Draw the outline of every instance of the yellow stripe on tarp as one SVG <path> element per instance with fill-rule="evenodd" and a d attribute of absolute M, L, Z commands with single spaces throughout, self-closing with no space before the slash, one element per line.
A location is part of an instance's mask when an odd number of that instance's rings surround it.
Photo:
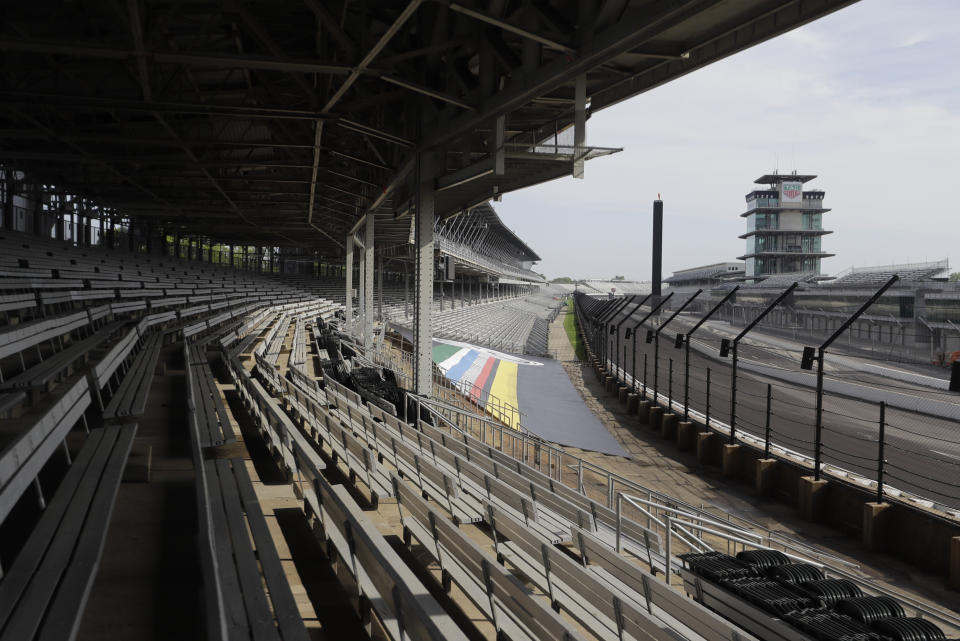
<path fill-rule="evenodd" d="M 495 378 L 490 389 L 490 395 L 485 410 L 505 424 L 515 429 L 520 429 L 514 424 L 519 422 L 517 387 L 518 363 L 500 359 Z"/>

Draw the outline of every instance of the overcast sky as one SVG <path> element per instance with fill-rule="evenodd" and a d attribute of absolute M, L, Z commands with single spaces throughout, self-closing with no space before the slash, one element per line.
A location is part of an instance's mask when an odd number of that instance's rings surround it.
<path fill-rule="evenodd" d="M 823 262 L 823 272 L 830 274 L 852 267 L 950 258 L 952 271 L 960 271 L 960 115 L 960 3 L 956 0 L 863 0 L 857 4 L 596 114 L 587 122 L 587 144 L 625 148 L 621 153 L 587 162 L 583 181 L 566 178 L 505 195 L 495 206 L 503 220 L 543 257 L 538 270 L 550 277 L 565 276 L 606 278 L 618 274 L 645 280 L 650 278 L 649 252 L 652 202 L 660 191 L 665 203 L 664 272 L 733 259 L 744 253 L 744 198 L 758 176 L 776 169 L 820 176 L 809 185 L 826 190 L 824 228 L 835 231 L 823 239 L 823 249 L 837 256 Z"/>

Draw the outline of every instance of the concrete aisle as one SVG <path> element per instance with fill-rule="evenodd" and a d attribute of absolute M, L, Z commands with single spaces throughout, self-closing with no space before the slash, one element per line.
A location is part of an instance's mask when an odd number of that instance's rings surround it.
<path fill-rule="evenodd" d="M 571 311 L 570 307 L 565 306 L 550 324 L 548 338 L 548 349 L 552 355 L 554 353 L 556 359 L 562 361 L 570 361 L 575 360 L 575 351 L 565 331 L 564 324 L 566 317 Z"/>

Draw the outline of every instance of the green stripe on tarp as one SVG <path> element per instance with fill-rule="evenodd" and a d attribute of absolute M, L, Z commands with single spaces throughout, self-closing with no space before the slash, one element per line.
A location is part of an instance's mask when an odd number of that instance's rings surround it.
<path fill-rule="evenodd" d="M 452 356 L 459 351 L 462 347 L 440 343 L 434 343 L 432 353 L 433 362 L 439 364 Z"/>

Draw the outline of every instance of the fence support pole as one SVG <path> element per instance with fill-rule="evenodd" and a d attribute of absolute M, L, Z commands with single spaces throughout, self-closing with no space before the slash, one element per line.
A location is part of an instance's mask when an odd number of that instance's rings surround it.
<path fill-rule="evenodd" d="M 766 404 L 765 433 L 765 439 L 764 458 L 769 459 L 770 440 L 771 432 L 771 412 L 772 390 L 772 385 L 768 383 L 767 387 Z"/>
<path fill-rule="evenodd" d="M 673 407 L 672 402 L 672 394 L 673 372 L 673 359 L 670 357 L 668 367 L 668 410 L 672 411 Z"/>
<path fill-rule="evenodd" d="M 711 369 L 707 367 L 706 374 L 706 390 L 705 413 L 705 427 L 707 431 L 709 431 L 711 398 Z"/>
<path fill-rule="evenodd" d="M 799 283 L 795 281 L 779 295 L 750 322 L 746 326 L 732 341 L 732 365 L 730 425 L 730 445 L 735 444 L 736 400 L 738 356 L 738 343 L 777 306 L 789 296 L 791 292 L 798 287 Z M 721 356 L 725 356 L 722 345 L 727 342 L 726 338 L 721 345 Z"/>
<path fill-rule="evenodd" d="M 819 347 L 815 358 L 817 362 L 817 396 L 816 405 L 814 475 L 815 480 L 820 480 L 820 471 L 822 456 L 822 423 L 823 401 L 823 379 L 824 357 L 827 348 L 846 330 L 895 283 L 899 280 L 899 276 L 895 274 L 878 290 L 825 341 Z M 804 358 L 801 364 L 801 368 L 810 370 L 812 363 L 808 355 L 814 349 L 808 346 L 804 351 Z"/>
<path fill-rule="evenodd" d="M 731 386 L 730 400 L 731 402 L 729 425 L 729 441 L 730 445 L 735 445 L 736 417 L 737 378 L 738 362 L 738 342 L 733 342 L 732 355 Z"/>
<path fill-rule="evenodd" d="M 684 374 L 684 421 L 689 421 L 689 376 L 690 354 L 690 343 L 693 333 L 698 329 L 730 300 L 739 290 L 741 286 L 738 285 L 730 291 L 703 317 L 687 333 L 684 338 L 685 355 Z"/>
<path fill-rule="evenodd" d="M 644 353 L 644 361 L 643 384 L 643 397 L 645 401 L 647 394 L 647 382 L 648 360 L 648 355 Z"/>
<path fill-rule="evenodd" d="M 685 339 L 685 349 L 684 372 L 684 399 L 683 403 L 684 409 L 684 422 L 689 421 L 689 385 L 690 381 L 689 344 L 689 333 Z"/>
<path fill-rule="evenodd" d="M 877 480 L 877 503 L 883 503 L 883 480 L 885 460 L 884 456 L 885 434 L 885 423 L 886 405 L 885 401 L 880 401 L 880 407 L 879 430 L 878 457 Z"/>

